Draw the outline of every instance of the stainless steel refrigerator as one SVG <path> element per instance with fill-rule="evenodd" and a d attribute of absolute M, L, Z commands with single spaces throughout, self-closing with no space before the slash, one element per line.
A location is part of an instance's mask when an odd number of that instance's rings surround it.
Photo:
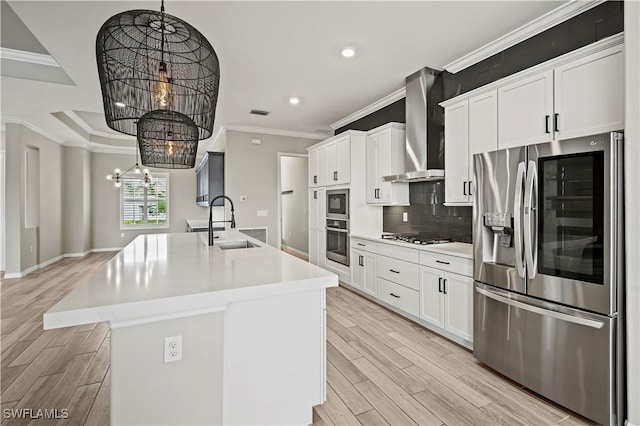
<path fill-rule="evenodd" d="M 474 356 L 489 366 L 534 391 L 582 415 L 602 424 L 616 424 L 623 419 L 623 334 L 621 317 L 623 281 L 622 133 L 609 133 L 594 136 L 502 150 L 474 155 L 475 190 L 474 198 Z"/>

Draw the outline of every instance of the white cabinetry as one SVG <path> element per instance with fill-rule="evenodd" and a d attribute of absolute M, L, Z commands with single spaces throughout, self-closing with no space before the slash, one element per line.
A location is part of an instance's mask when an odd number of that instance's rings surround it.
<path fill-rule="evenodd" d="M 309 187 L 315 187 L 322 186 L 326 185 L 326 147 L 322 146 L 309 152 Z"/>
<path fill-rule="evenodd" d="M 468 101 L 465 100 L 459 103 L 445 107 L 445 203 L 468 203 L 469 199 L 466 187 L 469 181 L 468 176 L 469 152 L 468 147 Z"/>
<path fill-rule="evenodd" d="M 423 251 L 420 254 L 420 292 L 421 296 L 420 307 L 420 318 L 454 335 L 472 343 L 473 335 L 473 293 L 472 260 L 459 257 Z"/>
<path fill-rule="evenodd" d="M 553 99 L 553 71 L 549 70 L 545 72 L 528 77 L 498 88 L 498 140 L 500 149 L 539 143 L 551 141 L 553 137 L 552 132 Z"/>
<path fill-rule="evenodd" d="M 554 122 L 555 139 L 564 139 L 583 136 L 617 130 L 624 129 L 624 61 L 622 45 L 619 45 L 588 56 L 559 67 L 554 70 L 554 93 L 555 111 Z"/>
<path fill-rule="evenodd" d="M 405 133 L 405 125 L 400 123 L 389 123 L 385 125 L 372 130 L 367 133 L 366 146 L 366 185 L 367 189 L 366 198 L 368 204 L 391 205 L 409 205 L 409 183 L 398 183 L 384 182 L 382 177 L 402 173 L 404 169 Z"/>
<path fill-rule="evenodd" d="M 325 180 L 326 185 L 331 185 L 346 184 L 350 182 L 351 164 L 351 145 L 349 135 L 339 135 L 325 146 L 326 152 L 326 157 Z"/>
<path fill-rule="evenodd" d="M 484 152 L 492 151 L 497 149 L 497 91 L 493 90 L 447 106 L 445 112 L 445 204 L 450 205 L 471 205 L 474 185 L 473 180 L 473 155 Z"/>
<path fill-rule="evenodd" d="M 326 188 L 309 189 L 309 262 L 320 267 L 324 267 L 326 263 L 326 232 L 325 228 L 326 222 Z"/>
<path fill-rule="evenodd" d="M 361 240 L 356 238 L 351 238 L 351 285 L 376 298 L 377 294 L 376 258 L 376 244 L 365 240 Z"/>
<path fill-rule="evenodd" d="M 473 180 L 473 155 L 496 150 L 579 137 L 624 129 L 624 46 L 620 35 L 598 42 L 446 101 L 441 104 L 445 109 L 445 205 L 472 205 L 475 187 Z"/>

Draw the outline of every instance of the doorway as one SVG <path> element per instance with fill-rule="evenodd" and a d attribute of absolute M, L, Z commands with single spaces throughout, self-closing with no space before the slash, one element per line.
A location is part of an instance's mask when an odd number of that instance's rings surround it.
<path fill-rule="evenodd" d="M 281 250 L 304 260 L 308 260 L 308 185 L 307 181 L 308 171 L 308 159 L 306 154 L 278 153 L 279 182 L 278 186 L 279 204 L 279 242 Z"/>

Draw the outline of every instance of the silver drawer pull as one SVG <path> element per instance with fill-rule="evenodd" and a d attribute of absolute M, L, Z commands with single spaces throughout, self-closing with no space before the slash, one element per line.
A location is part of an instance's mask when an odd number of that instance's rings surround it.
<path fill-rule="evenodd" d="M 388 270 L 393 273 L 399 274 L 401 272 L 391 269 Z"/>
<path fill-rule="evenodd" d="M 390 295 L 396 298 L 400 298 L 400 296 L 393 293 L 390 293 Z"/>
<path fill-rule="evenodd" d="M 366 244 L 361 243 L 357 243 L 358 246 L 366 246 Z"/>
<path fill-rule="evenodd" d="M 437 263 L 449 265 L 450 263 L 451 262 L 440 261 L 442 260 L 436 260 Z"/>

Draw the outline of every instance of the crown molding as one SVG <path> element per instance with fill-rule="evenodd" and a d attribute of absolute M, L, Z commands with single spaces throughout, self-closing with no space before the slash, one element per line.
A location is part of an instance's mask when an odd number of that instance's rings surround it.
<path fill-rule="evenodd" d="M 0 59 L 4 59 L 30 63 L 49 66 L 56 67 L 60 67 L 60 66 L 51 55 L 36 53 L 32 52 L 0 47 Z"/>
<path fill-rule="evenodd" d="M 590 9 L 603 3 L 606 0 L 572 0 L 514 30 L 444 66 L 444 69 L 452 73 L 456 73 L 468 67 L 500 52 L 540 33 L 552 27 L 578 15 Z"/>
<path fill-rule="evenodd" d="M 274 135 L 292 137 L 312 139 L 323 140 L 332 135 L 324 133 L 317 133 L 297 131 L 278 129 L 258 127 L 235 124 L 230 124 L 221 127 L 226 131 L 238 131 L 252 133 L 257 133 Z"/>
<path fill-rule="evenodd" d="M 337 129 L 366 116 L 405 97 L 406 95 L 406 90 L 404 86 L 394 92 L 367 106 L 357 111 L 342 119 L 330 124 L 330 128 L 335 131 Z"/>
<path fill-rule="evenodd" d="M 71 110 L 66 110 L 61 112 L 72 120 L 86 132 L 90 135 L 93 136 L 131 141 L 136 139 L 134 137 L 129 135 L 109 133 L 95 130 L 89 126 L 86 122 L 73 111 Z"/>
<path fill-rule="evenodd" d="M 28 128 L 33 131 L 60 145 L 64 145 L 64 142 L 58 138 L 46 132 L 38 127 L 27 121 L 20 118 L 14 117 L 0 117 L 0 119 L 4 126 L 4 123 L 14 124 L 18 124 Z"/>

